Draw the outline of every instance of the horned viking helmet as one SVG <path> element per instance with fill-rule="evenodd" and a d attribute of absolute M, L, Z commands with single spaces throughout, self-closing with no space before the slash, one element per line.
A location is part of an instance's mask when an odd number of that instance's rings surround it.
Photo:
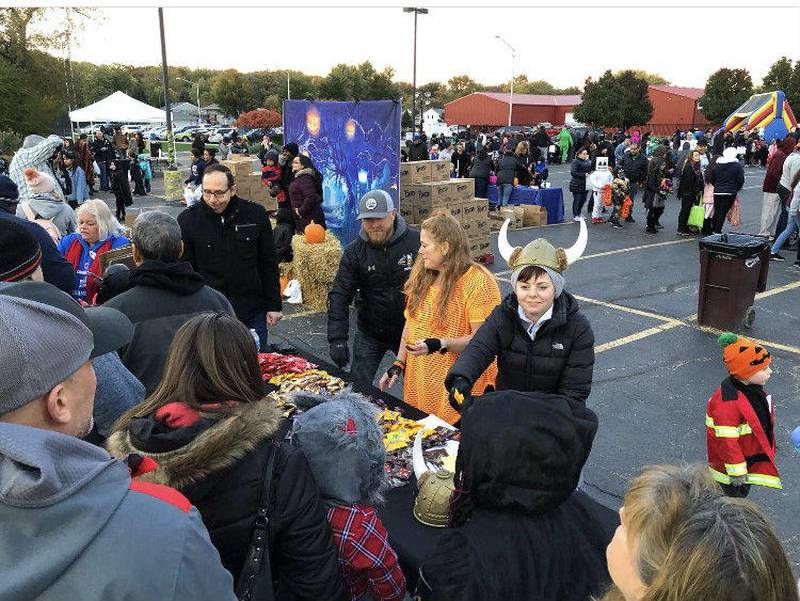
<path fill-rule="evenodd" d="M 524 247 L 512 247 L 508 241 L 507 232 L 510 220 L 506 220 L 501 228 L 498 238 L 499 252 L 508 264 L 512 271 L 531 265 L 546 267 L 560 274 L 581 257 L 585 250 L 588 240 L 588 233 L 585 221 L 581 216 L 580 221 L 580 229 L 577 241 L 569 249 L 556 248 L 544 238 L 539 238 L 530 242 Z"/>

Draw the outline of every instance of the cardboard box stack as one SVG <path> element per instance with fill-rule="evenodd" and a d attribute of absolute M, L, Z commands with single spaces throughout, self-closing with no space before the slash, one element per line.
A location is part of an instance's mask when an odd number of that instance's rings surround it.
<path fill-rule="evenodd" d="M 505 207 L 490 214 L 491 226 L 491 231 L 499 231 L 503 223 L 507 219 L 511 219 L 509 229 L 517 229 L 523 227 L 547 225 L 547 213 L 544 207 L 536 205 L 520 205 Z"/>
<path fill-rule="evenodd" d="M 257 171 L 253 172 L 253 161 L 252 157 L 238 157 L 220 162 L 231 170 L 234 176 L 238 192 L 238 196 L 261 205 L 268 211 L 277 211 L 277 200 L 269 195 L 269 189 L 261 183 L 261 173 Z"/>
<path fill-rule="evenodd" d="M 449 210 L 452 216 L 460 222 L 466 232 L 471 256 L 476 257 L 489 253 L 491 248 L 490 239 L 491 231 L 488 215 L 488 202 L 484 199 L 476 199 L 474 181 L 470 178 L 448 179 L 451 163 L 446 160 L 403 162 L 400 167 L 400 179 L 399 212 L 410 225 L 419 225 L 435 211 L 441 209 Z"/>

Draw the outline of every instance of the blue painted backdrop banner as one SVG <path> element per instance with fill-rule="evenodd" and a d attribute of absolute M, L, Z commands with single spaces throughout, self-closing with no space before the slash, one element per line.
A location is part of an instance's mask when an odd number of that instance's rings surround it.
<path fill-rule="evenodd" d="M 357 219 L 358 202 L 361 196 L 372 189 L 384 189 L 391 194 L 397 207 L 399 176 L 401 115 L 400 102 L 390 101 L 329 102 L 323 101 L 287 100 L 284 104 L 283 118 L 284 126 L 284 141 L 297 143 L 301 153 L 308 155 L 323 177 L 323 206 L 328 227 L 344 245 L 356 237 L 360 226 Z"/>

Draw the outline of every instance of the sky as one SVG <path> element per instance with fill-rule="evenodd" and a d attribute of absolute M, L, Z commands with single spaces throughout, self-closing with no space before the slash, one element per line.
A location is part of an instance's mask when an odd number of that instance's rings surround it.
<path fill-rule="evenodd" d="M 722 66 L 748 68 L 757 86 L 773 62 L 783 55 L 800 60 L 800 46 L 795 35 L 782 35 L 780 31 L 796 32 L 800 23 L 800 7 L 727 8 L 716 6 L 696 8 L 672 2 L 670 7 L 600 6 L 537 8 L 521 7 L 439 6 L 418 17 L 417 84 L 445 80 L 464 72 L 482 84 L 495 84 L 511 79 L 511 52 L 494 36 L 501 35 L 516 49 L 515 73 L 525 73 L 530 80 L 543 79 L 559 87 L 582 84 L 587 77 L 598 78 L 605 69 L 641 69 L 659 73 L 674 85 L 702 88 L 709 75 Z M 394 67 L 397 80 L 412 81 L 413 17 L 399 7 L 354 6 L 348 7 L 265 8 L 169 7 L 164 10 L 169 64 L 218 69 L 235 68 L 241 71 L 292 69 L 323 76 L 337 63 L 359 63 L 369 59 L 376 68 Z M 153 8 L 99 7 L 102 23 L 90 23 L 73 40 L 71 51 L 73 60 L 140 65 L 161 64 L 157 11 Z"/>

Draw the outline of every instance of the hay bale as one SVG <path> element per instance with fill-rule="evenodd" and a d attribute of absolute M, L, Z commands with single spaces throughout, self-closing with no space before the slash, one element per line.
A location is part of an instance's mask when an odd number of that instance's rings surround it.
<path fill-rule="evenodd" d="M 301 284 L 304 304 L 314 311 L 326 311 L 328 295 L 332 285 L 343 251 L 341 242 L 327 229 L 324 242 L 317 244 L 308 244 L 303 235 L 295 235 L 292 240 L 293 256 L 292 269 L 294 276 Z"/>

